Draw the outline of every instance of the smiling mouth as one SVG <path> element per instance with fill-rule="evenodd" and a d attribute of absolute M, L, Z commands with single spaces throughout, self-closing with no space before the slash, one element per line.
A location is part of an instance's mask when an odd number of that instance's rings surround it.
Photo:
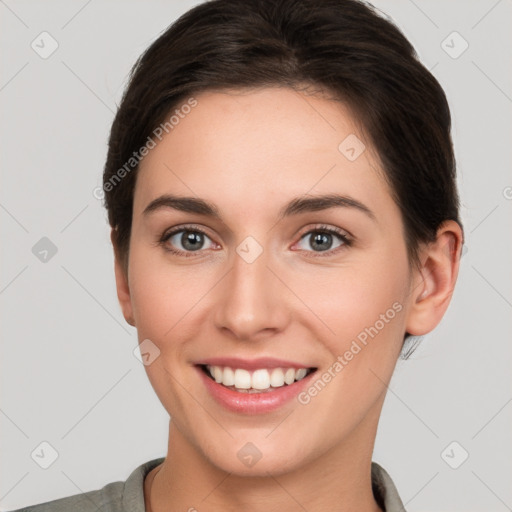
<path fill-rule="evenodd" d="M 317 368 L 273 368 L 269 369 L 263 368 L 252 371 L 226 366 L 222 366 L 204 365 L 198 365 L 204 373 L 212 380 L 226 388 L 243 393 L 262 393 L 271 392 L 298 382 L 317 370 Z"/>

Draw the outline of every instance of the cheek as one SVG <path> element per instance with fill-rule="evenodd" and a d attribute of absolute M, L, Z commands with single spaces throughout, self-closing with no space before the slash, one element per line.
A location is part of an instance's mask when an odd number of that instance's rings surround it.
<path fill-rule="evenodd" d="M 368 413 L 380 398 L 393 372 L 400 350 L 404 326 L 405 308 L 403 304 L 407 280 L 402 261 L 398 258 L 394 265 L 381 263 L 380 268 L 376 257 L 374 264 L 364 271 L 357 271 L 355 267 L 348 269 L 343 269 L 324 280 L 322 288 L 312 288 L 316 293 L 309 295 L 312 304 L 316 304 L 315 313 L 323 322 L 315 321 L 317 336 L 329 353 L 325 366 L 302 397 L 303 403 L 309 403 L 317 418 L 318 436 L 331 436 L 333 440 L 344 435 Z M 351 410 L 350 421 L 344 415 L 346 410 Z M 332 428 L 325 425 L 336 424 Z"/>
<path fill-rule="evenodd" d="M 169 414 L 178 420 L 187 416 L 186 410 L 193 410 L 194 403 L 187 401 L 188 395 L 183 394 L 182 383 L 186 381 L 187 366 L 183 365 L 185 340 L 193 336 L 192 330 L 197 325 L 189 321 L 194 313 L 194 307 L 204 293 L 204 289 L 198 289 L 199 280 L 189 269 L 172 265 L 155 250 L 146 250 L 142 247 L 135 247 L 130 255 L 130 290 L 139 343 L 143 343 L 148 340 L 157 347 L 158 355 L 151 363 L 145 366 L 146 373 L 160 401 Z M 157 353 L 153 345 L 148 345 L 153 354 Z"/>
<path fill-rule="evenodd" d="M 380 339 L 389 337 L 394 338 L 401 328 L 404 316 L 400 313 L 404 308 L 403 304 L 407 282 L 404 263 L 399 259 L 392 264 L 385 264 L 383 259 L 377 258 L 365 265 L 340 268 L 335 270 L 331 268 L 322 275 L 317 272 L 306 280 L 301 280 L 299 295 L 307 298 L 305 301 L 311 309 L 318 326 L 318 333 L 333 355 L 343 353 L 355 338 L 363 342 L 378 335 Z"/>
<path fill-rule="evenodd" d="M 205 280 L 207 276 L 200 272 L 192 271 L 190 266 L 181 266 L 170 263 L 159 249 L 146 250 L 135 247 L 130 257 L 130 291 L 133 310 L 139 336 L 154 338 L 157 345 L 159 339 L 162 344 L 164 339 L 175 335 L 174 328 L 179 326 L 181 334 L 183 328 L 187 323 L 186 318 L 198 303 L 205 292 Z"/>

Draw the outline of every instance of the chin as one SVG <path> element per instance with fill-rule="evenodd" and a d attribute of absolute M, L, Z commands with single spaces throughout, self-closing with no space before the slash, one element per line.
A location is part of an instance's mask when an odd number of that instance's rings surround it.
<path fill-rule="evenodd" d="M 290 472 L 301 467 L 303 461 L 297 459 L 297 451 L 294 455 L 281 453 L 274 451 L 273 453 L 261 454 L 254 453 L 250 455 L 247 453 L 240 457 L 236 451 L 226 454 L 226 452 L 211 454 L 210 462 L 220 469 L 233 475 L 244 477 L 246 476 L 255 477 L 268 477 L 270 474 L 276 476 Z"/>
<path fill-rule="evenodd" d="M 297 470 L 308 460 L 306 444 L 290 434 L 286 436 L 277 436 L 273 439 L 269 439 L 269 429 L 260 432 L 252 430 L 250 434 L 234 436 L 224 443 L 218 443 L 214 441 L 208 446 L 203 447 L 199 445 L 199 449 L 203 451 L 203 455 L 216 467 L 226 472 L 239 476 L 265 477 L 271 474 L 275 476 Z M 293 442 L 290 444 L 283 442 L 284 437 Z"/>

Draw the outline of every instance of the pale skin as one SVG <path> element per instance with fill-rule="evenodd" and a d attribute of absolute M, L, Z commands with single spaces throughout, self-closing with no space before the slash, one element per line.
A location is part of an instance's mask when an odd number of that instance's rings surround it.
<path fill-rule="evenodd" d="M 421 245 L 420 268 L 409 268 L 401 214 L 379 169 L 379 161 L 348 109 L 339 102 L 285 88 L 265 88 L 242 92 L 203 92 L 195 97 L 199 104 L 145 157 L 138 171 L 127 273 L 116 254 L 116 279 L 118 296 L 126 321 L 137 328 L 139 341 L 149 339 L 160 349 L 160 357 L 145 367 L 152 386 L 170 416 L 167 458 L 146 477 L 144 486 L 146 510 L 154 512 L 245 510 L 250 512 L 295 511 L 380 511 L 371 490 L 370 468 L 375 437 L 386 390 L 398 358 L 405 333 L 425 335 L 441 321 L 450 301 L 457 277 L 463 234 L 457 222 L 447 221 L 439 228 L 435 243 Z M 212 400 L 192 363 L 202 358 L 233 356 L 248 359 L 263 356 L 297 360 L 324 372 L 365 328 L 372 325 L 397 301 L 403 308 L 311 402 L 304 406 L 295 399 L 276 411 L 255 416 L 231 412 Z M 347 206 L 297 214 L 278 220 L 278 213 L 291 199 L 335 193 L 348 196 L 369 207 L 374 218 L 358 208 Z M 200 198 L 216 206 L 223 220 L 164 207 L 144 215 L 147 204 L 164 194 Z M 161 244 L 156 243 L 169 228 L 184 225 L 186 230 L 194 232 L 192 224 L 207 232 L 197 252 L 182 246 L 182 232 Z M 353 238 L 350 246 L 333 234 L 326 252 L 314 247 L 313 240 L 319 225 L 338 228 Z M 353 133 L 366 143 L 366 150 L 352 163 L 338 149 L 339 143 Z M 250 235 L 264 250 L 254 262 L 248 264 L 235 250 Z M 241 463 L 236 454 L 248 441 L 257 446 L 263 457 L 251 468 Z M 169 253 L 165 246 L 188 253 L 191 257 Z"/>

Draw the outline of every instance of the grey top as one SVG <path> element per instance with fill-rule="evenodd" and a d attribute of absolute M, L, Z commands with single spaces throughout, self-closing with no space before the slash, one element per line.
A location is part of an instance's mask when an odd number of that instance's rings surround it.
<path fill-rule="evenodd" d="M 129 476 L 125 482 L 120 481 L 107 484 L 101 489 L 74 495 L 16 510 L 10 512 L 145 512 L 144 491 L 144 479 L 151 469 L 163 462 L 165 458 L 161 457 L 147 462 L 137 467 Z M 380 507 L 386 512 L 406 512 L 393 481 L 387 472 L 378 463 L 372 462 L 371 473 L 373 493 Z"/>

